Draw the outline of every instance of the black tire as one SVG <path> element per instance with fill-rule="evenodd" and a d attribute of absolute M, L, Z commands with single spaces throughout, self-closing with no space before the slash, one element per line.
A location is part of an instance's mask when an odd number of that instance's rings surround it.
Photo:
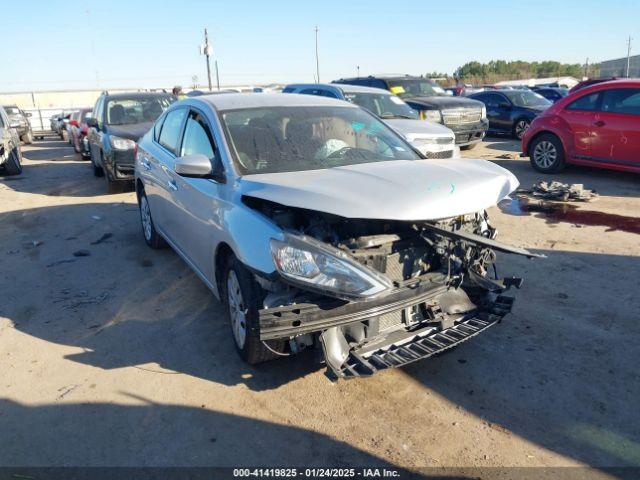
<path fill-rule="evenodd" d="M 32 144 L 33 142 L 33 136 L 32 132 L 28 132 L 22 136 L 21 140 L 26 144 Z"/>
<path fill-rule="evenodd" d="M 154 249 L 160 249 L 165 247 L 166 245 L 164 238 L 159 235 L 155 228 L 148 201 L 144 189 L 139 195 L 138 199 L 140 216 L 143 236 L 148 246 Z M 148 214 L 148 223 L 146 223 L 145 214 Z"/>
<path fill-rule="evenodd" d="M 100 177 L 104 176 L 104 171 L 102 167 L 97 165 L 94 159 L 92 154 L 90 158 L 91 162 L 93 171 L 95 177 Z"/>
<path fill-rule="evenodd" d="M 263 304 L 265 293 L 247 269 L 234 255 L 230 255 L 223 266 L 223 272 L 220 277 L 221 285 L 221 296 L 228 318 L 234 344 L 239 354 L 244 361 L 250 364 L 258 364 L 279 357 L 275 352 L 284 353 L 285 345 L 285 340 L 271 340 L 267 342 L 271 349 L 270 351 L 260 339 L 258 326 L 259 310 Z M 229 295 L 229 288 L 234 282 L 230 280 L 231 274 L 235 276 L 240 294 L 239 310 L 245 310 L 240 323 L 244 323 L 244 342 L 234 328 L 233 295 Z"/>
<path fill-rule="evenodd" d="M 556 135 L 552 134 L 543 134 L 534 139 L 530 144 L 528 150 L 531 165 L 536 171 L 547 174 L 561 171 L 565 166 L 565 155 L 562 143 Z"/>
<path fill-rule="evenodd" d="M 22 166 L 20 162 L 20 155 L 17 147 L 14 147 L 9 154 L 4 164 L 4 168 L 7 175 L 18 175 L 22 173 Z"/>
<path fill-rule="evenodd" d="M 471 150 L 475 148 L 479 142 L 474 142 L 476 143 L 473 143 L 466 145 L 460 147 L 461 150 Z"/>
<path fill-rule="evenodd" d="M 512 135 L 516 140 L 521 140 L 525 133 L 528 128 L 529 128 L 531 121 L 525 118 L 520 118 L 515 121 L 513 127 L 512 131 Z"/>
<path fill-rule="evenodd" d="M 61 139 L 64 141 L 68 141 L 68 137 L 67 133 L 65 129 L 61 129 L 60 134 Z"/>

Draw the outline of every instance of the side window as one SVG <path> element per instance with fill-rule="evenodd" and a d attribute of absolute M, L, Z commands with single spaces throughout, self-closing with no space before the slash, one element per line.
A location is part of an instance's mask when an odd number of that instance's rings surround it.
<path fill-rule="evenodd" d="M 103 108 L 104 98 L 103 96 L 98 99 L 98 100 L 94 109 L 95 113 L 95 117 L 99 127 L 102 127 L 103 123 L 102 112 L 103 114 Z"/>
<path fill-rule="evenodd" d="M 339 97 L 333 92 L 328 90 L 322 90 L 321 93 L 322 96 L 330 98 L 334 98 L 335 99 Z"/>
<path fill-rule="evenodd" d="M 162 115 L 155 123 L 153 129 L 153 137 L 154 141 L 159 142 L 159 137 L 162 126 L 166 116 Z"/>
<path fill-rule="evenodd" d="M 5 124 L 4 126 L 3 114 L 4 113 L 0 112 L 0 128 L 4 128 Z M 0 111 L 2 108 L 3 107 L 0 107 Z"/>
<path fill-rule="evenodd" d="M 191 111 L 187 119 L 184 136 L 181 149 L 181 156 L 196 154 L 204 154 L 208 159 L 213 159 L 216 153 L 215 143 L 209 126 L 199 113 Z"/>
<path fill-rule="evenodd" d="M 300 91 L 300 94 L 312 95 L 316 95 L 319 96 L 322 94 L 320 90 L 316 88 L 309 88 Z"/>
<path fill-rule="evenodd" d="M 617 113 L 633 115 L 640 115 L 640 89 L 636 88 L 622 88 L 618 89 L 613 89 L 602 91 L 602 99 L 601 110 L 604 112 Z"/>
<path fill-rule="evenodd" d="M 581 97 L 569 104 L 566 108 L 568 110 L 595 111 L 597 109 L 600 92 L 589 94 Z"/>
<path fill-rule="evenodd" d="M 295 91 L 295 87 L 285 87 L 282 91 L 282 93 L 291 93 Z"/>
<path fill-rule="evenodd" d="M 187 111 L 183 107 L 170 112 L 167 114 L 163 123 L 159 137 L 159 143 L 166 148 L 174 153 L 177 152 L 183 122 Z"/>

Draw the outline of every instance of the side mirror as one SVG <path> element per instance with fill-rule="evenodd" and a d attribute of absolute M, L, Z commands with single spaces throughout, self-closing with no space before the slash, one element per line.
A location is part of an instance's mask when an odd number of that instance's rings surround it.
<path fill-rule="evenodd" d="M 98 123 L 96 118 L 94 117 L 88 117 L 86 120 L 88 127 L 92 128 L 96 128 L 98 127 Z"/>
<path fill-rule="evenodd" d="M 211 161 L 204 154 L 193 154 L 175 158 L 174 171 L 179 175 L 187 177 L 204 177 L 212 174 L 212 168 Z"/>

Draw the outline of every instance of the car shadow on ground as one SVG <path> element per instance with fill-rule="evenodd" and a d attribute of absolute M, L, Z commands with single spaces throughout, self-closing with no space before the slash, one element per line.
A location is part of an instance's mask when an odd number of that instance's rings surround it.
<path fill-rule="evenodd" d="M 544 284 L 528 283 L 517 295 L 516 309 L 502 324 L 446 355 L 406 367 L 404 372 L 426 387 L 488 422 L 488 426 L 509 435 L 514 434 L 556 452 L 595 466 L 640 465 L 640 421 L 635 406 L 640 395 L 640 377 L 637 370 L 640 300 L 630 286 L 637 284 L 640 257 L 548 250 L 549 259 L 532 261 L 512 256 L 500 258 L 501 274 L 544 279 Z M 0 251 L 7 272 L 21 272 L 7 281 L 0 316 L 9 318 L 17 330 L 45 341 L 82 348 L 83 352 L 67 354 L 66 359 L 103 369 L 138 368 L 152 372 L 190 375 L 225 385 L 243 384 L 255 391 L 274 389 L 319 370 L 311 352 L 254 367 L 244 364 L 237 355 L 222 306 L 172 250 L 151 251 L 141 237 L 137 210 L 133 204 L 83 204 L 51 207 L 0 214 Z M 72 254 L 81 248 L 87 251 L 78 258 Z M 35 288 L 39 296 L 23 297 Z M 69 226 L 70 218 L 82 220 Z M 35 238 L 42 244 L 28 243 Z"/>
<path fill-rule="evenodd" d="M 488 135 L 483 142 L 487 148 L 489 147 L 495 150 L 517 153 L 518 155 L 521 151 L 521 142 L 505 134 L 506 135 Z"/>
<path fill-rule="evenodd" d="M 640 418 L 637 413 L 637 400 L 640 396 L 640 376 L 637 366 L 640 350 L 637 340 L 640 330 L 640 300 L 631 285 L 635 284 L 640 267 L 640 257 L 557 251 L 547 251 L 548 259 L 531 261 L 519 257 L 501 258 L 502 274 L 524 276 L 526 285 L 516 295 L 515 311 L 491 331 L 438 358 L 405 367 L 404 373 L 468 412 L 485 420 L 486 427 L 506 436 L 515 435 L 555 452 L 595 467 L 640 466 Z M 545 279 L 544 284 L 527 283 L 527 278 Z M 576 317 L 576 309 L 583 313 Z"/>
<path fill-rule="evenodd" d="M 0 443 L 0 464 L 16 466 L 87 466 L 134 467 L 153 466 L 158 467 L 195 466 L 240 467 L 298 466 L 347 467 L 351 466 L 386 467 L 399 471 L 403 478 L 427 478 L 417 474 L 409 472 L 348 444 L 313 431 L 203 408 L 156 403 L 121 391 L 120 396 L 127 402 L 135 401 L 139 405 L 104 403 L 26 405 L 0 398 L 0 429 L 3 433 Z M 44 478 L 39 475 L 24 477 L 18 469 L 15 478 Z M 155 476 L 142 478 L 165 478 L 161 471 L 156 471 Z M 93 478 L 109 478 L 95 471 L 99 476 Z M 207 478 L 189 475 L 188 478 Z M 62 441 L 66 448 L 59 448 Z"/>
<path fill-rule="evenodd" d="M 129 203 L 58 206 L 0 214 L 0 224 L 6 226 L 0 233 L 0 249 L 7 271 L 22 272 L 5 292 L 7 301 L 0 305 L 0 315 L 13 320 L 16 329 L 51 342 L 82 347 L 84 352 L 68 355 L 71 360 L 104 369 L 114 369 L 133 366 L 153 372 L 177 372 L 229 385 L 244 384 L 252 390 L 272 389 L 322 368 L 312 350 L 297 356 L 255 366 L 246 365 L 237 355 L 225 312 L 221 304 L 182 260 L 169 248 L 157 251 L 148 248 L 142 237 L 137 206 Z M 27 307 L 10 301 L 11 297 L 20 298 L 19 289 L 39 283 L 40 298 Z M 69 218 L 80 219 L 74 225 Z"/>
<path fill-rule="evenodd" d="M 27 151 L 23 149 L 23 158 L 30 160 L 23 163 L 23 170 L 20 176 L 0 176 L 0 184 L 4 183 L 13 190 L 19 192 L 51 196 L 85 197 L 105 195 L 107 191 L 106 179 L 94 177 L 90 161 L 85 160 L 64 142 L 60 141 L 52 142 L 35 142 L 35 147 L 46 145 L 43 149 L 30 147 L 31 149 Z M 133 191 L 133 181 L 123 185 L 122 191 Z"/>

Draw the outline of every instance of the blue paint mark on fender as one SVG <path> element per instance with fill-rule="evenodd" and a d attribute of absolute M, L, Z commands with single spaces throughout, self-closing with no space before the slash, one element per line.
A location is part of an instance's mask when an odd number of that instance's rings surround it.
<path fill-rule="evenodd" d="M 453 194 L 455 190 L 455 186 L 452 180 L 450 183 L 450 194 Z"/>

